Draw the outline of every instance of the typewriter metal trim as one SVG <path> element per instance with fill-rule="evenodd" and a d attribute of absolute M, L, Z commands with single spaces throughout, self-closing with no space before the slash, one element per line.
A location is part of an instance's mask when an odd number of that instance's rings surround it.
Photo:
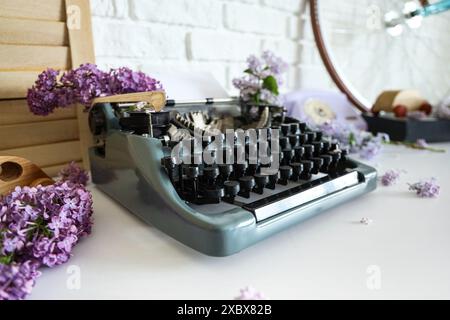
<path fill-rule="evenodd" d="M 106 148 L 102 150 L 95 146 L 89 149 L 92 178 L 97 187 L 137 216 L 184 244 L 207 255 L 216 256 L 227 256 L 233 254 L 274 234 L 337 205 L 375 189 L 376 185 L 376 169 L 347 158 L 349 172 L 320 186 L 313 187 L 309 193 L 298 193 L 294 198 L 299 201 L 298 205 L 288 205 L 281 202 L 270 205 L 271 210 L 277 207 L 277 211 L 266 211 L 269 207 L 252 211 L 238 206 L 219 213 L 202 213 L 192 207 L 178 195 L 161 164 L 164 154 L 162 140 L 144 135 L 138 135 L 128 132 L 122 131 L 114 114 L 109 103 L 101 105 L 105 118 L 103 138 Z"/>

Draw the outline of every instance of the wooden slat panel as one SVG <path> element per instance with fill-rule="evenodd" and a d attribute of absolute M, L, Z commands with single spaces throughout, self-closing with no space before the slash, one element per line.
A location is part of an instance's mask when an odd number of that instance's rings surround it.
<path fill-rule="evenodd" d="M 39 72 L 0 72 L 0 99 L 6 99 L 25 98 L 27 95 L 27 89 L 31 87 L 37 79 Z"/>
<path fill-rule="evenodd" d="M 6 125 L 0 127 L 0 150 L 43 144 L 73 140 L 77 140 L 79 136 L 78 129 L 78 124 L 77 120 L 70 119 L 68 120 L 62 120 L 43 122 L 14 125 Z"/>
<path fill-rule="evenodd" d="M 61 69 L 66 70 L 70 68 L 70 53 L 68 47 L 60 46 L 33 46 L 11 45 L 0 45 L 0 70 L 7 71 L 24 71 L 28 70 L 41 71 L 47 68 Z"/>
<path fill-rule="evenodd" d="M 46 167 L 69 162 L 81 160 L 80 143 L 78 140 L 65 142 L 28 147 L 4 150 L 0 151 L 0 156 L 7 155 L 12 155 L 22 157 L 31 161 L 41 167 Z"/>
<path fill-rule="evenodd" d="M 20 124 L 34 122 L 50 121 L 54 120 L 65 119 L 71 119 L 76 118 L 77 112 L 75 107 L 63 108 L 56 109 L 53 113 L 47 116 L 38 116 L 31 113 L 26 100 L 0 100 L 0 126 L 3 125 Z"/>
<path fill-rule="evenodd" d="M 65 163 L 63 164 L 47 167 L 40 168 L 49 176 L 52 177 L 56 177 L 62 168 L 66 166 L 67 164 Z M 76 163 L 81 166 L 82 166 L 82 162 L 81 161 L 77 161 Z"/>
<path fill-rule="evenodd" d="M 64 22 L 20 19 L 13 19 L 0 17 L 0 43 L 5 44 L 45 45 L 62 46 L 68 46 L 68 35 L 66 26 Z"/>
<path fill-rule="evenodd" d="M 89 0 L 65 0 L 65 5 L 67 9 L 67 20 L 70 21 L 78 15 L 80 19 L 77 28 L 71 27 L 69 22 L 68 27 L 72 64 L 74 67 L 87 62 L 95 63 L 95 59 L 92 30 L 91 16 Z M 78 115 L 80 138 L 82 150 L 84 167 L 89 170 L 88 147 L 93 144 L 92 137 L 88 127 L 87 114 L 83 110 L 83 106 L 78 106 Z"/>
<path fill-rule="evenodd" d="M 0 16 L 7 17 L 11 17 L 33 19 L 39 19 L 55 21 L 65 21 L 65 8 L 63 0 L 0 0 Z"/>

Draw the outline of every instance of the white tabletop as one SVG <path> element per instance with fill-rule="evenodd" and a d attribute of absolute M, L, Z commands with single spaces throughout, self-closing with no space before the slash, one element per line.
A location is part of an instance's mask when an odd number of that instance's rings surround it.
<path fill-rule="evenodd" d="M 399 183 L 392 187 L 379 187 L 376 191 L 335 208 L 282 232 L 235 255 L 223 258 L 205 256 L 179 243 L 158 230 L 143 223 L 92 185 L 95 211 L 95 222 L 92 235 L 84 240 L 75 248 L 73 257 L 67 264 L 50 269 L 44 269 L 31 295 L 30 299 L 105 299 L 112 298 L 135 299 L 232 299 L 238 294 L 240 288 L 250 285 L 258 289 L 271 299 L 337 299 L 358 298 L 362 299 L 403 298 L 450 298 L 450 144 L 440 144 L 449 151 L 443 154 L 391 146 L 386 146 L 382 155 L 372 162 L 380 172 L 393 168 L 406 170 Z M 435 199 L 421 199 L 408 190 L 407 183 L 435 176 L 441 186 L 441 195 Z M 366 225 L 359 223 L 363 216 L 373 220 L 372 224 Z"/>

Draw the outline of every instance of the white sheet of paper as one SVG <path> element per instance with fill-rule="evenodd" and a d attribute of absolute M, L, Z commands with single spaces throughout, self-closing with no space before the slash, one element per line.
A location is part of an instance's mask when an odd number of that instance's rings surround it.
<path fill-rule="evenodd" d="M 183 100 L 201 99 L 210 98 L 225 98 L 229 97 L 227 92 L 209 72 L 203 72 L 173 71 L 175 70 L 167 71 L 159 70 L 152 73 L 152 76 L 161 81 L 166 91 L 168 99 Z"/>

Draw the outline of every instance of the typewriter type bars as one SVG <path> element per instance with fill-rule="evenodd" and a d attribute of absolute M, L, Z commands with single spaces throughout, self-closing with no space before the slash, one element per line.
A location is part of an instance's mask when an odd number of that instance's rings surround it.
<path fill-rule="evenodd" d="M 95 145 L 89 149 L 92 179 L 96 186 L 137 216 L 181 242 L 207 255 L 222 256 L 233 254 L 286 228 L 376 188 L 376 171 L 372 168 L 349 158 L 347 151 L 318 131 L 311 130 L 306 124 L 285 116 L 283 108 L 266 106 L 253 108 L 242 106 L 234 100 L 215 101 L 208 99 L 202 102 L 168 103 L 163 111 L 155 112 L 145 105 L 121 103 L 98 103 L 91 108 L 89 116 L 90 127 Z"/>

